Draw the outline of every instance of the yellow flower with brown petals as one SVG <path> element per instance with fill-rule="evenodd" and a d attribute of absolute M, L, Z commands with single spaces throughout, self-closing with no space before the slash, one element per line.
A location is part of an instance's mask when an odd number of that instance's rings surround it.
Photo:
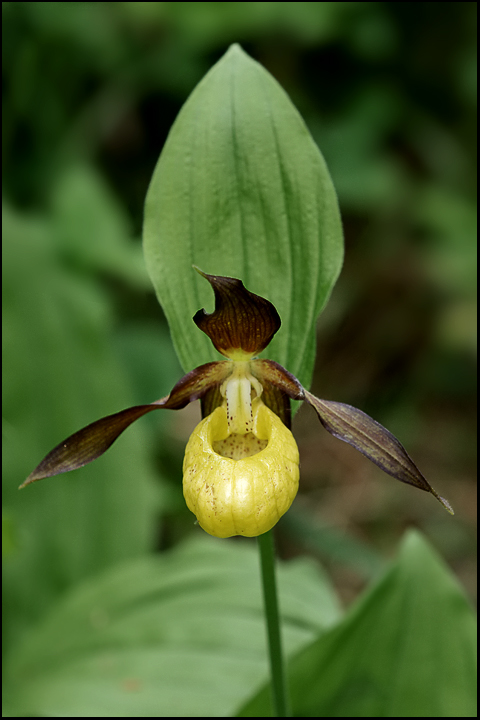
<path fill-rule="evenodd" d="M 205 274 L 196 268 L 211 284 L 215 297 L 215 311 L 209 314 L 200 309 L 193 318 L 198 327 L 208 335 L 216 349 L 228 359 L 199 366 L 181 379 L 167 396 L 149 404 L 132 407 L 97 421 L 70 436 L 48 454 L 20 487 L 44 478 L 81 467 L 101 456 L 129 425 L 143 415 L 157 409 L 179 409 L 200 398 L 203 418 L 192 434 L 185 451 L 183 487 L 186 503 L 205 531 L 218 537 L 228 537 L 233 535 L 258 536 L 270 530 L 290 507 L 297 493 L 299 478 L 299 459 L 297 446 L 291 431 L 290 399 L 305 401 L 313 407 L 326 431 L 355 448 L 393 477 L 431 493 L 453 514 L 450 504 L 431 487 L 401 444 L 388 430 L 357 408 L 341 403 L 319 399 L 306 390 L 294 376 L 276 362 L 256 357 L 268 345 L 282 323 L 275 308 L 268 300 L 248 291 L 239 279 Z"/>

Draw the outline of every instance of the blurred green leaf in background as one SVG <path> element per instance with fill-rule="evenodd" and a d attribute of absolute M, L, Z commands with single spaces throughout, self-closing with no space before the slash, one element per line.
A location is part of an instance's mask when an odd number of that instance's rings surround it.
<path fill-rule="evenodd" d="M 4 648 L 6 664 L 6 714 L 73 715 L 72 697 L 80 714 L 109 715 L 128 699 L 128 715 L 140 707 L 139 695 L 158 712 L 156 675 L 147 693 L 130 668 L 150 667 L 149 656 L 164 641 L 162 666 L 174 684 L 183 662 L 199 672 L 178 712 L 190 715 L 205 680 L 201 668 L 230 667 L 225 690 L 209 685 L 219 704 L 202 699 L 209 715 L 233 713 L 261 688 L 265 672 L 258 607 L 231 600 L 258 582 L 248 544 L 203 545 L 183 501 L 180 478 L 184 445 L 200 414 L 194 407 L 170 416 L 154 413 L 128 430 L 110 453 L 79 473 L 36 484 L 28 494 L 16 489 L 49 447 L 97 417 L 165 395 L 181 374 L 164 318 L 144 268 L 140 240 L 144 198 L 160 152 L 176 116 L 190 92 L 231 43 L 238 43 L 273 75 L 294 102 L 326 160 L 338 194 L 346 245 L 344 269 L 317 327 L 317 351 L 312 391 L 362 408 L 397 434 L 431 482 L 453 502 L 457 516 L 452 520 L 426 496 L 415 497 L 313 423 L 308 407 L 299 411 L 293 424 L 302 459 L 300 495 L 278 528 L 277 543 L 285 560 L 309 552 L 316 560 L 299 560 L 282 570 L 282 606 L 294 680 L 307 654 L 331 668 L 331 688 L 342 674 L 329 657 L 354 618 L 366 632 L 403 575 L 410 581 L 417 577 L 408 536 L 397 560 L 344 617 L 319 561 L 327 568 L 341 601 L 348 605 L 381 572 L 409 526 L 419 527 L 450 566 L 471 599 L 475 601 L 476 413 L 476 3 L 45 3 L 3 2 L 3 281 L 4 344 L 3 425 Z M 468 638 L 471 620 L 459 588 L 445 598 L 449 633 Z M 207 653 L 201 624 L 214 625 L 202 584 L 211 581 L 224 601 Z M 451 580 L 431 551 L 416 543 L 434 585 L 443 593 Z M 181 634 L 181 622 L 167 629 L 177 601 L 199 608 Z M 429 620 L 423 596 L 414 622 Z M 452 713 L 451 697 L 434 714 Z M 378 680 L 379 666 L 373 661 L 365 670 Z M 469 712 L 458 683 L 460 712 Z M 328 625 L 329 642 L 317 650 Z M 352 634 L 344 652 L 355 652 Z M 226 571 L 215 576 L 213 561 Z M 161 612 L 166 620 L 151 630 Z M 314 692 L 304 703 L 320 701 Z"/>
<path fill-rule="evenodd" d="M 125 372 L 119 365 L 109 338 L 112 315 L 108 300 L 88 277 L 72 272 L 56 250 L 55 243 L 61 240 L 62 222 L 37 215 L 29 217 L 17 213 L 8 205 L 3 206 L 3 305 L 4 374 L 4 508 L 17 536 L 17 542 L 5 559 L 6 582 L 4 600 L 18 621 L 36 618 L 56 596 L 74 582 L 119 560 L 143 554 L 152 545 L 160 505 L 147 433 L 141 428 L 133 434 L 117 455 L 87 471 L 82 480 L 41 487 L 38 493 L 22 498 L 15 488 L 16 480 L 60 434 L 88 420 L 108 403 L 128 403 L 130 395 Z M 34 595 L 26 590 L 35 587 Z"/>

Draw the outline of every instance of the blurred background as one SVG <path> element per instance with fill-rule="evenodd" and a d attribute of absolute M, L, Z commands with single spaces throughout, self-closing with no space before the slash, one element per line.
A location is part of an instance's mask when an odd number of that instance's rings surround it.
<path fill-rule="evenodd" d="M 101 416 L 166 395 L 181 375 L 165 320 L 143 266 L 141 239 L 143 204 L 150 177 L 172 123 L 193 87 L 234 41 L 272 72 L 297 106 L 326 159 L 339 197 L 346 242 L 345 265 L 328 307 L 319 320 L 314 394 L 358 406 L 390 429 L 401 440 L 435 489 L 449 499 L 457 514 L 452 519 L 431 496 L 392 480 L 352 449 L 325 433 L 310 407 L 301 408 L 293 423 L 301 454 L 301 489 L 295 504 L 276 529 L 279 550 L 284 559 L 309 552 L 327 567 L 343 600 L 348 604 L 396 548 L 406 527 L 420 527 L 455 572 L 471 598 L 475 599 L 476 463 L 476 3 L 300 2 L 173 2 L 3 2 L 3 42 L 4 502 L 3 529 L 10 635 L 72 583 L 123 558 L 170 547 L 198 531 L 181 495 L 181 469 L 185 442 L 200 416 L 198 407 L 147 416 L 128 431 L 105 457 L 71 476 L 47 480 L 18 493 L 17 487 L 46 453 L 66 436 Z"/>

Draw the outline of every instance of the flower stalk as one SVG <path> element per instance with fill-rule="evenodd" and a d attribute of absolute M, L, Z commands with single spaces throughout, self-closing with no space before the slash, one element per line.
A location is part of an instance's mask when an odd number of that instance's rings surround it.
<path fill-rule="evenodd" d="M 273 537 L 273 529 L 257 537 L 260 556 L 264 609 L 266 621 L 271 680 L 271 685 L 273 712 L 273 717 L 291 717 L 289 696 L 282 651 L 279 609 L 278 605 L 275 568 L 275 555 Z"/>

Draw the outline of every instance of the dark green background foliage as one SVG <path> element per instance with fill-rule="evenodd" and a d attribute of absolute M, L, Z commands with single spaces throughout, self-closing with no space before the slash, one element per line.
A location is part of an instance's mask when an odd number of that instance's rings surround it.
<path fill-rule="evenodd" d="M 361 407 L 399 437 L 434 487 L 449 499 L 457 514 L 452 520 L 430 496 L 394 482 L 358 454 L 323 431 L 310 408 L 302 408 L 293 421 L 301 457 L 301 490 L 293 507 L 277 527 L 280 555 L 288 559 L 309 551 L 326 566 L 342 599 L 348 604 L 394 552 L 407 526 L 420 527 L 474 597 L 475 453 L 476 3 L 139 3 L 52 3 L 4 2 L 3 11 L 3 75 L 4 461 L 5 649 L 18 645 L 56 600 L 77 583 L 155 550 L 167 550 L 199 534 L 181 494 L 181 466 L 184 445 L 200 414 L 194 406 L 178 413 L 154 413 L 130 429 L 104 458 L 70 476 L 48 479 L 18 494 L 17 487 L 50 448 L 84 424 L 133 404 L 149 402 L 167 393 L 181 374 L 164 317 L 144 268 L 140 241 L 144 198 L 164 140 L 183 102 L 205 73 L 235 41 L 266 67 L 291 97 L 325 156 L 338 194 L 346 241 L 345 266 L 327 307 L 319 320 L 313 393 Z M 216 711 L 225 715 L 246 698 L 241 683 Z M 286 644 L 292 651 L 302 647 L 297 627 Z M 74 600 L 64 607 L 66 621 L 76 616 Z M 303 642 L 320 630 L 312 617 Z M 44 701 L 43 713 L 59 714 Z"/>

